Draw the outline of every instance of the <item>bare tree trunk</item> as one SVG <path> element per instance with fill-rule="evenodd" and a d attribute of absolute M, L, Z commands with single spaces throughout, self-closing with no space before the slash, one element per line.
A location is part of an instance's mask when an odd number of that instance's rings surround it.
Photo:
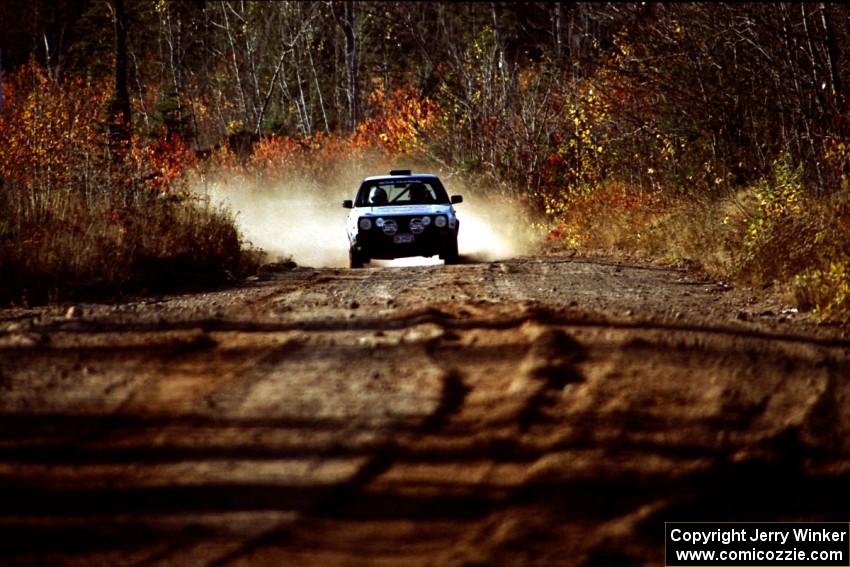
<path fill-rule="evenodd" d="M 243 112 L 244 122 L 245 127 L 251 123 L 249 112 L 245 95 L 244 86 L 241 77 L 239 68 L 235 42 L 231 29 L 226 7 L 224 1 L 220 5 L 223 16 L 227 35 L 233 59 L 233 65 L 241 107 Z"/>
<path fill-rule="evenodd" d="M 287 52 L 283 50 L 271 79 L 269 82 L 269 87 L 263 101 L 262 105 L 259 110 L 254 132 L 256 136 L 260 136 L 262 132 L 262 123 L 276 83 L 282 67 L 286 53 Z"/>
<path fill-rule="evenodd" d="M 329 133 L 330 131 L 322 93 L 322 91 L 312 54 L 312 49 L 307 45 L 307 52 L 318 96 L 318 99 L 323 120 L 325 132 Z M 0 110 L 2 110 L 1 105 Z"/>
<path fill-rule="evenodd" d="M 300 110 L 303 116 L 302 121 L 305 127 L 304 133 L 308 135 L 312 135 L 312 122 L 310 114 L 308 110 L 303 87 L 303 82 L 300 70 L 300 58 L 296 59 L 295 51 L 293 48 L 293 59 L 295 62 L 296 80 L 298 85 L 300 103 L 297 106 Z"/>
<path fill-rule="evenodd" d="M 109 140 L 111 156 L 116 164 L 123 162 L 126 143 L 130 135 L 130 124 L 131 118 L 127 74 L 127 47 L 126 43 L 127 21 L 124 0 L 113 0 L 114 48 L 115 58 L 114 89 L 109 110 Z M 124 198 L 128 198 L 126 192 Z"/>
<path fill-rule="evenodd" d="M 817 71 L 817 57 L 816 57 L 810 30 L 808 24 L 809 14 L 804 3 L 801 3 L 801 13 L 804 32 L 806 38 L 811 66 L 811 71 L 814 90 L 819 109 L 819 115 L 822 115 L 825 110 L 821 85 L 821 81 L 818 76 Z"/>
<path fill-rule="evenodd" d="M 298 120 L 298 130 L 303 133 L 307 131 L 307 127 L 305 123 L 303 114 L 301 110 L 299 101 L 290 91 L 286 78 L 286 73 L 280 73 L 278 77 L 281 87 L 281 91 L 284 96 L 285 100 L 292 102 L 296 108 Z M 282 54 L 285 55 L 287 51 Z"/>
<path fill-rule="evenodd" d="M 245 21 L 244 16 L 246 12 L 244 0 L 240 4 L 241 15 L 239 15 L 242 25 L 245 26 L 244 37 L 244 41 L 248 66 L 250 73 L 250 77 L 253 89 L 252 92 L 252 107 L 256 114 L 262 99 L 260 92 L 259 82 L 255 59 L 256 47 L 251 37 L 252 32 L 247 31 L 250 29 Z M 257 121 L 260 122 L 262 120 L 258 117 Z M 245 128 L 247 131 L 247 123 Z"/>
<path fill-rule="evenodd" d="M 359 94 L 357 60 L 357 51 L 356 22 L 355 3 L 351 0 L 345 1 L 345 7 L 343 29 L 346 40 L 346 55 L 348 82 L 348 93 L 350 128 L 353 132 L 359 121 Z"/>
<path fill-rule="evenodd" d="M 560 66 L 563 54 L 562 43 L 562 7 L 560 2 L 556 2 L 552 5 L 554 25 L 554 43 L 556 60 Z"/>
<path fill-rule="evenodd" d="M 797 44 L 795 37 L 793 48 L 789 41 L 791 26 L 789 13 L 786 5 L 782 4 L 783 30 L 785 48 L 788 62 L 794 66 L 792 74 L 797 96 L 797 105 L 794 111 L 794 118 L 797 123 L 794 134 L 799 160 L 804 160 L 806 156 L 801 138 L 805 138 L 808 142 L 810 153 L 809 157 L 815 164 L 815 169 L 818 180 L 818 191 L 823 190 L 823 179 L 817 159 L 817 154 L 805 106 L 806 97 L 798 78 L 803 76 L 803 70 L 795 56 Z M 798 130 L 801 123 L 805 131 L 804 135 Z"/>
<path fill-rule="evenodd" d="M 129 124 L 131 118 L 129 96 L 127 81 L 127 52 L 126 31 L 127 21 L 124 0 L 114 0 L 115 59 L 115 107 L 121 113 L 119 117 L 125 124 Z"/>
<path fill-rule="evenodd" d="M 174 91 L 178 96 L 178 102 L 180 92 L 177 67 L 175 56 L 175 36 L 174 34 L 170 9 L 166 8 L 166 22 L 165 20 L 167 34 L 166 38 L 169 49 L 169 65 L 171 76 L 171 80 Z"/>
<path fill-rule="evenodd" d="M 839 50 L 835 35 L 831 12 L 831 6 L 826 6 L 824 3 L 820 3 L 819 7 L 826 36 L 826 41 L 829 67 L 832 86 L 832 94 L 835 99 L 836 108 L 838 115 L 842 117 L 846 114 L 847 110 L 846 104 L 847 98 L 839 71 Z M 846 120 L 842 119 L 840 125 L 842 138 L 847 136 L 847 127 Z"/>

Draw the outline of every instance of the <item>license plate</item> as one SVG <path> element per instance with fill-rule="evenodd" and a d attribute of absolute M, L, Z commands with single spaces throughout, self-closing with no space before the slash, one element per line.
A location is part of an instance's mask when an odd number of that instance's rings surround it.
<path fill-rule="evenodd" d="M 398 244 L 401 243 L 410 243 L 414 241 L 414 235 L 407 233 L 400 234 L 396 234 L 394 237 L 394 243 Z"/>

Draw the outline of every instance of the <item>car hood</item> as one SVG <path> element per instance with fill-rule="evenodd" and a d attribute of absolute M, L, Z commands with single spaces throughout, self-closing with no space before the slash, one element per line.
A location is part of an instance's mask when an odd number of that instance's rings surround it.
<path fill-rule="evenodd" d="M 390 206 L 368 207 L 359 207 L 355 209 L 358 214 L 365 216 L 383 216 L 427 214 L 448 214 L 451 209 L 451 204 L 435 204 L 433 205 L 412 205 Z"/>

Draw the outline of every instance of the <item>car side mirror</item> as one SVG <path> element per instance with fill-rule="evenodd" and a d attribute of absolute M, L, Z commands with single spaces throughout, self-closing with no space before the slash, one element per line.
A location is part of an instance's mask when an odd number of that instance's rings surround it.
<path fill-rule="evenodd" d="M 450 200 L 452 204 L 458 204 L 463 202 L 463 198 L 462 195 L 452 195 Z"/>
<path fill-rule="evenodd" d="M 353 201 L 351 200 L 344 200 L 342 203 L 343 208 L 350 209 L 354 208 L 353 207 Z"/>

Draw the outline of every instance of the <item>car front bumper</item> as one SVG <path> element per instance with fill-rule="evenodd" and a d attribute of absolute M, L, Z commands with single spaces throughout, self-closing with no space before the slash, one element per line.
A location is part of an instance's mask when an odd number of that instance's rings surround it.
<path fill-rule="evenodd" d="M 386 234 L 376 227 L 366 231 L 361 230 L 356 234 L 352 245 L 354 249 L 370 258 L 383 259 L 390 259 L 414 256 L 431 256 L 440 254 L 455 244 L 457 237 L 457 228 L 429 226 L 426 230 L 419 234 L 401 232 L 391 235 Z M 398 242 L 398 239 L 412 238 L 411 242 Z"/>

